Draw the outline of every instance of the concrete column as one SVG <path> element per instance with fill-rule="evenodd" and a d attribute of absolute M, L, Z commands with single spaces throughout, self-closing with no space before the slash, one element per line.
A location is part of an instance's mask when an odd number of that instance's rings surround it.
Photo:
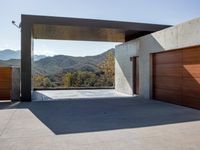
<path fill-rule="evenodd" d="M 32 25 L 31 23 L 26 21 L 25 16 L 22 16 L 21 21 L 21 57 L 21 101 L 31 101 L 32 87 L 32 70 L 33 52 L 33 46 L 32 29 Z"/>

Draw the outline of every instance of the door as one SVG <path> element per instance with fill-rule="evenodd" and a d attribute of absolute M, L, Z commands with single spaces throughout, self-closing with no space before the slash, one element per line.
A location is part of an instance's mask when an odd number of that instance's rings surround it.
<path fill-rule="evenodd" d="M 10 100 L 11 98 L 11 87 L 12 89 L 11 82 L 12 84 L 11 79 L 12 79 L 11 77 L 12 69 L 10 68 L 0 68 L 0 100 Z"/>
<path fill-rule="evenodd" d="M 132 64 L 133 68 L 133 94 L 139 95 L 139 57 L 133 57 L 132 61 L 133 65 Z"/>
<path fill-rule="evenodd" d="M 164 52 L 153 54 L 153 98 L 159 100 L 176 104 L 191 107 L 200 109 L 200 47 L 194 47 L 192 48 L 187 48 L 183 49 Z"/>
<path fill-rule="evenodd" d="M 190 48 L 187 50 L 183 50 L 182 56 L 183 60 L 183 72 L 182 77 L 183 75 L 182 86 L 182 104 L 185 106 L 187 106 L 200 109 L 200 45 L 199 47 L 191 48 Z"/>

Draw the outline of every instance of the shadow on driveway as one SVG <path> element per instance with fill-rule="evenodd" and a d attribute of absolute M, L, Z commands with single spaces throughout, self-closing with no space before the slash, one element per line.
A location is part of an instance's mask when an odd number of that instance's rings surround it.
<path fill-rule="evenodd" d="M 4 103 L 0 104 L 0 109 L 28 109 L 42 122 L 57 135 L 62 134 L 74 133 L 87 132 L 99 131 L 120 129 L 131 128 L 143 127 L 168 124 L 200 120 L 200 111 L 193 109 L 175 105 L 152 100 L 144 100 L 138 97 L 127 98 L 110 98 L 88 99 L 59 100 L 53 101 L 42 101 L 22 103 Z"/>

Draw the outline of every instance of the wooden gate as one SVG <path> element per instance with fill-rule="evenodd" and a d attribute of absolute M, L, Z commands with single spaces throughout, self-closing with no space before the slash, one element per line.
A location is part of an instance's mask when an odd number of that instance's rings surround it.
<path fill-rule="evenodd" d="M 3 67 L 1 68 L 0 66 L 0 100 L 9 100 L 11 99 L 12 83 L 12 68 L 8 67 Z"/>

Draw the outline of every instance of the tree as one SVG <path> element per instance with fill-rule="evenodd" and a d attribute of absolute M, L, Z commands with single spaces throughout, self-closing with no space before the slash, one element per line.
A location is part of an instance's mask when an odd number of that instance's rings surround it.
<path fill-rule="evenodd" d="M 105 75 L 101 78 L 105 78 L 103 79 L 106 84 L 106 86 L 113 86 L 114 84 L 114 75 L 115 71 L 114 64 L 115 66 L 114 54 L 111 52 L 109 52 L 108 54 L 107 52 L 106 59 L 99 65 L 100 71 L 101 69 L 104 74 Z"/>
<path fill-rule="evenodd" d="M 64 87 L 72 87 L 72 80 L 73 78 L 72 73 L 66 73 L 63 78 Z"/>
<path fill-rule="evenodd" d="M 84 87 L 94 87 L 96 80 L 97 77 L 95 73 L 91 72 L 85 72 L 84 85 Z"/>
<path fill-rule="evenodd" d="M 45 87 L 52 87 L 51 81 L 50 81 L 48 77 L 45 77 L 42 82 L 42 86 Z"/>
<path fill-rule="evenodd" d="M 48 77 L 46 77 L 42 75 L 35 75 L 33 78 L 34 87 L 52 87 L 52 84 Z"/>
<path fill-rule="evenodd" d="M 74 83 L 73 85 L 76 87 L 89 87 L 94 86 L 96 77 L 95 73 L 90 72 L 86 71 L 80 71 L 76 72 L 73 74 L 74 80 L 73 79 Z"/>

